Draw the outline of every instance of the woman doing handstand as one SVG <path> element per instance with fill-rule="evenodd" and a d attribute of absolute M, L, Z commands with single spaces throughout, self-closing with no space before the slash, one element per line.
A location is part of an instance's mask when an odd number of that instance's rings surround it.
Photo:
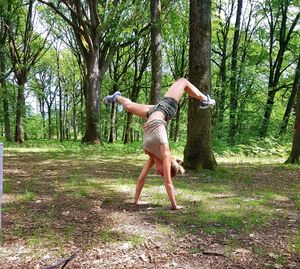
<path fill-rule="evenodd" d="M 205 95 L 198 90 L 194 85 L 184 78 L 180 78 L 170 87 L 160 102 L 156 105 L 151 105 L 139 104 L 131 101 L 130 99 L 123 97 L 119 91 L 116 92 L 112 95 L 106 96 L 103 101 L 107 104 L 117 101 L 124 107 L 126 111 L 147 120 L 144 126 L 144 138 L 143 145 L 145 153 L 148 154 L 149 158 L 146 163 L 145 163 L 137 181 L 135 195 L 135 203 L 138 204 L 142 203 L 140 197 L 142 189 L 149 171 L 155 163 L 156 167 L 156 171 L 163 176 L 165 186 L 171 205 L 171 209 L 179 209 L 183 207 L 177 205 L 174 193 L 174 189 L 171 177 L 176 175 L 179 171 L 183 174 L 184 170 L 176 160 L 172 158 L 168 142 L 166 127 L 168 121 L 176 115 L 177 110 L 180 99 L 185 92 L 191 97 L 199 100 L 199 108 L 204 109 L 215 106 L 215 100 L 211 99 L 209 95 Z"/>

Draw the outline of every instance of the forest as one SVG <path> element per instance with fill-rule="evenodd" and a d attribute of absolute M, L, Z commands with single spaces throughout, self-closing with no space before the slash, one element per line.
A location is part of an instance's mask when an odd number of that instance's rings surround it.
<path fill-rule="evenodd" d="M 100 102 L 104 96 L 118 90 L 135 101 L 142 103 L 154 103 L 177 78 L 184 77 L 189 78 L 189 1 L 162 1 L 161 6 L 160 22 L 157 26 L 158 40 L 156 55 L 152 49 L 151 24 L 151 14 L 144 1 L 116 1 L 100 1 L 99 7 L 74 1 L 74 6 L 63 1 L 24 1 L 3 1 L 1 8 L 1 89 L 0 137 L 20 143 L 31 139 L 81 140 L 85 142 L 109 142 L 122 141 L 126 144 L 141 139 L 142 122 L 127 114 L 118 107 L 109 108 Z M 212 112 L 212 128 L 213 140 L 218 140 L 231 145 L 240 144 L 249 144 L 267 138 L 291 143 L 295 124 L 296 106 L 296 95 L 299 83 L 299 6 L 297 1 L 252 1 L 213 1 L 211 11 L 211 73 L 209 89 L 205 89 L 216 99 L 218 105 Z M 170 139 L 176 142 L 186 140 L 187 98 L 182 101 L 176 118 L 170 123 L 169 130 Z M 156 72 L 157 79 L 152 79 L 152 65 L 160 70 Z"/>
<path fill-rule="evenodd" d="M 300 7 L 299 0 L 13 0 L 0 0 L 0 141 L 3 145 L 3 183 L 0 179 L 0 210 L 3 214 L 0 223 L 0 268 L 58 268 L 68 263 L 71 268 L 202 268 L 298 268 L 300 251 L 299 211 L 300 207 Z M 156 105 L 172 84 L 180 78 L 186 78 L 202 92 L 217 100 L 213 109 L 200 110 L 194 99 L 185 95 L 181 98 L 176 115 L 166 126 L 172 154 L 182 159 L 186 173 L 174 179 L 177 199 L 184 209 L 176 213 L 166 210 L 168 203 L 162 179 L 157 175 L 151 174 L 142 193 L 150 203 L 139 207 L 132 203 L 136 180 L 146 159 L 142 146 L 145 121 L 126 111 L 120 103 L 104 104 L 103 98 L 117 91 L 134 102 Z"/>

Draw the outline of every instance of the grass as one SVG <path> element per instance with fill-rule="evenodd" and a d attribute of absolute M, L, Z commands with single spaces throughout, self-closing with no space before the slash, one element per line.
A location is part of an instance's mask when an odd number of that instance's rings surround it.
<path fill-rule="evenodd" d="M 151 218 L 159 234 L 169 235 L 174 231 L 185 235 L 190 234 L 197 235 L 201 233 L 210 236 L 220 236 L 233 235 L 246 236 L 258 230 L 262 230 L 274 221 L 279 221 L 292 213 L 298 212 L 300 208 L 300 181 L 295 179 L 300 172 L 299 166 L 283 165 L 278 162 L 278 156 L 258 158 L 231 154 L 218 156 L 219 168 L 215 171 L 191 172 L 174 179 L 178 204 L 184 205 L 184 209 L 179 212 L 165 210 L 169 205 L 162 178 L 152 175 L 147 181 L 142 194 L 149 203 L 150 210 L 134 211 L 126 201 L 133 197 L 136 179 L 143 163 L 146 159 L 138 143 L 126 146 L 121 144 L 85 146 L 78 143 L 65 142 L 61 144 L 41 143 L 42 144 L 27 143 L 23 145 L 7 144 L 5 148 L 5 156 L 10 162 L 5 162 L 8 175 L 4 182 L 4 192 L 9 200 L 3 204 L 3 211 L 9 224 L 5 228 L 5 233 L 2 237 L 2 242 L 8 241 L 21 240 L 33 248 L 38 248 L 42 250 L 54 249 L 61 254 L 66 246 L 70 244 L 89 248 L 101 244 L 122 244 L 127 243 L 132 247 L 138 247 L 145 241 L 143 233 L 135 233 L 117 230 L 127 219 L 119 219 L 117 212 L 133 212 L 141 218 Z M 296 255 L 300 255 L 300 230 L 297 235 L 290 237 L 289 247 Z M 264 257 L 265 245 L 255 243 L 251 247 L 253 254 Z M 273 260 L 281 264 L 286 264 L 285 257 L 279 252 Z M 233 249 L 238 247 L 237 241 L 229 240 L 225 243 Z M 194 245 L 189 251 L 190 254 L 198 254 L 202 250 Z"/>

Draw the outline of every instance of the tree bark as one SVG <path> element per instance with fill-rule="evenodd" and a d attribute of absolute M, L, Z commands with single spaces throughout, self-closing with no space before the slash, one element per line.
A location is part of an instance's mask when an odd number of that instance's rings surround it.
<path fill-rule="evenodd" d="M 297 87 L 297 100 L 296 113 L 296 117 L 294 131 L 292 149 L 290 155 L 286 162 L 286 163 L 299 164 L 300 150 L 300 85 L 299 81 L 296 87 Z M 296 73 L 299 72 L 299 70 L 297 70 Z"/>
<path fill-rule="evenodd" d="M 150 98 L 150 104 L 157 104 L 160 98 L 160 94 L 162 85 L 161 60 L 162 56 L 162 46 L 161 25 L 160 21 L 161 5 L 161 0 L 151 0 L 151 64 L 152 78 Z"/>
<path fill-rule="evenodd" d="M 211 33 L 211 0 L 190 0 L 190 44 L 189 67 L 189 80 L 203 92 L 205 93 L 209 92 L 211 84 Z M 211 132 L 211 114 L 210 110 L 199 110 L 199 102 L 195 99 L 189 98 L 188 109 L 187 143 L 184 152 L 184 166 L 188 169 L 193 169 L 198 170 L 202 168 L 207 169 L 215 169 L 217 165 L 212 149 Z"/>

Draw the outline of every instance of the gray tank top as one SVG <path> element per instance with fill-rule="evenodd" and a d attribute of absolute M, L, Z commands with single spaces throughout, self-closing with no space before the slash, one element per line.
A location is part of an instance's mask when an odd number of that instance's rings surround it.
<path fill-rule="evenodd" d="M 152 154 L 161 160 L 160 147 L 161 144 L 168 144 L 168 139 L 166 129 L 167 124 L 166 121 L 159 119 L 152 119 L 148 121 L 147 121 L 144 126 L 144 137 L 143 146 L 145 151 L 150 153 Z"/>

